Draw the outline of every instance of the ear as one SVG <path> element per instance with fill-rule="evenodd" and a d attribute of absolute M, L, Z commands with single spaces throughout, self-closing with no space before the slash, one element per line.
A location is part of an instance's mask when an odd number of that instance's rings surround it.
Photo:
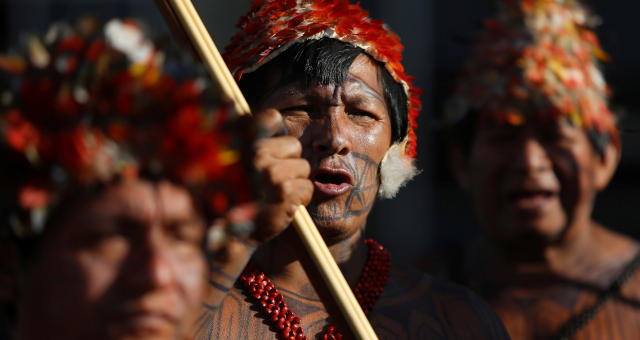
<path fill-rule="evenodd" d="M 602 191 L 609 183 L 614 174 L 617 167 L 619 163 L 621 154 L 621 146 L 619 143 L 609 142 L 605 148 L 603 153 L 599 159 L 598 164 L 595 170 L 595 181 L 596 187 L 598 191 Z"/>
<path fill-rule="evenodd" d="M 470 190 L 469 170 L 468 168 L 469 164 L 468 157 L 463 151 L 459 145 L 452 143 L 448 147 L 450 164 L 459 185 L 466 191 Z"/>

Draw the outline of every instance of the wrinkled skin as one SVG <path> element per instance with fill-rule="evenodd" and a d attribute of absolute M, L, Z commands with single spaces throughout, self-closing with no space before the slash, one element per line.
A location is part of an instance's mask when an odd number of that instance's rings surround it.
<path fill-rule="evenodd" d="M 43 237 L 43 243 L 26 279 L 24 298 L 20 307 L 20 339 L 184 339 L 197 314 L 206 286 L 207 268 L 201 245 L 204 232 L 204 223 L 195 209 L 189 193 L 183 188 L 164 181 L 154 184 L 139 179 L 110 185 L 98 194 L 87 194 L 73 201 L 53 223 Z"/>
<path fill-rule="evenodd" d="M 281 85 L 258 106 L 259 110 L 274 108 L 280 112 L 289 135 L 298 139 L 302 147 L 302 156 L 310 163 L 312 181 L 315 189 L 308 208 L 314 220 L 324 234 L 342 239 L 353 234 L 364 224 L 375 199 L 378 187 L 378 166 L 390 145 L 391 139 L 391 127 L 385 102 L 375 66 L 369 58 L 363 55 L 355 60 L 351 67 L 349 75 L 342 86 L 331 85 L 323 86 L 313 85 L 305 88 L 298 82 Z M 323 189 L 322 180 L 317 174 L 325 170 L 333 170 L 342 171 L 346 178 L 341 180 L 349 184 L 334 190 L 330 188 Z"/>

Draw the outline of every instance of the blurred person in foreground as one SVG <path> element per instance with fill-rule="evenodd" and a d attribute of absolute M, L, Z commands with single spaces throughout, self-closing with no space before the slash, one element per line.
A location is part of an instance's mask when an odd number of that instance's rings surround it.
<path fill-rule="evenodd" d="M 599 59 L 607 59 L 590 27 L 597 22 L 578 1 L 523 0 L 499 2 L 497 17 L 485 20 L 485 30 L 479 37 L 445 116 L 445 124 L 451 138 L 452 163 L 459 183 L 472 197 L 485 238 L 473 259 L 467 263 L 467 284 L 491 302 L 513 339 L 630 339 L 640 337 L 640 254 L 637 242 L 607 229 L 591 218 L 597 193 L 606 187 L 613 175 L 620 159 L 621 145 L 616 119 L 608 106 L 609 89 L 597 64 Z"/>
<path fill-rule="evenodd" d="M 482 301 L 461 287 L 439 281 L 391 260 L 386 249 L 374 241 L 363 238 L 367 217 L 377 198 L 392 198 L 402 186 L 418 172 L 414 167 L 416 118 L 420 109 L 419 93 L 401 65 L 402 46 L 398 37 L 356 5 L 344 0 L 306 1 L 255 1 L 249 13 L 239 21 L 240 30 L 226 49 L 224 55 L 253 111 L 261 122 L 266 138 L 255 144 L 253 164 L 267 191 L 288 195 L 293 192 L 305 198 L 309 212 L 379 337 L 385 339 L 503 339 L 507 336 L 495 313 Z M 289 212 L 279 218 L 258 216 L 255 230 L 245 239 L 246 245 L 231 256 L 229 262 L 220 261 L 212 273 L 212 291 L 208 297 L 196 333 L 197 339 L 342 339 L 342 334 L 331 323 L 328 314 L 295 252 L 296 237 L 289 225 L 296 207 L 263 201 L 268 210 Z"/>
<path fill-rule="evenodd" d="M 34 35 L 25 39 L 25 53 L 14 52 L 0 57 L 0 70 L 4 83 L 0 116 L 0 209 L 2 245 L 12 245 L 18 254 L 2 262 L 18 258 L 19 270 L 11 283 L 4 282 L 10 304 L 18 306 L 15 339 L 187 339 L 206 291 L 208 270 L 205 251 L 210 242 L 206 227 L 213 216 L 225 214 L 226 203 L 247 200 L 248 192 L 235 152 L 229 148 L 231 137 L 221 132 L 226 110 L 219 109 L 207 83 L 192 67 L 176 58 L 148 38 L 135 21 L 111 19 L 104 27 L 93 18 L 83 18 L 74 26 L 56 23 L 42 38 Z"/>

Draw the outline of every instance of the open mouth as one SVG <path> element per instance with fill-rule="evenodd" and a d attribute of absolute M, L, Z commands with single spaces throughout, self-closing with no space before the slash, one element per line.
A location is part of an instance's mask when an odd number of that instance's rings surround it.
<path fill-rule="evenodd" d="M 326 195 L 334 196 L 339 195 L 349 190 L 352 186 L 353 181 L 351 175 L 346 170 L 340 169 L 321 168 L 316 171 L 311 178 L 312 181 L 316 190 Z"/>
<path fill-rule="evenodd" d="M 508 194 L 508 200 L 512 203 L 519 208 L 528 210 L 533 209 L 535 210 L 540 209 L 555 196 L 554 192 L 550 190 L 545 190 L 542 189 L 538 190 L 515 190 Z"/>

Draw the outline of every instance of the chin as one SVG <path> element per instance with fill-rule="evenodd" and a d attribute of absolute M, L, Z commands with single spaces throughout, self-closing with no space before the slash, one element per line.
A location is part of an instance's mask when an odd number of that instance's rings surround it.
<path fill-rule="evenodd" d="M 521 239 L 528 237 L 547 243 L 553 243 L 559 241 L 564 235 L 566 228 L 566 217 L 556 214 L 538 214 L 534 215 L 518 214 L 508 214 L 511 216 L 504 216 L 498 224 L 500 226 L 498 232 L 509 238 Z"/>
<path fill-rule="evenodd" d="M 308 210 L 319 231 L 327 243 L 332 243 L 341 241 L 351 236 L 361 229 L 360 226 L 364 225 L 367 214 L 357 215 L 348 215 L 337 213 L 332 209 L 332 205 L 326 204 L 322 204 L 318 205 L 309 205 Z"/>
<path fill-rule="evenodd" d="M 334 222 L 321 221 L 316 223 L 318 229 L 324 240 L 329 244 L 335 243 L 343 240 L 354 234 L 357 230 L 357 228 L 351 228 L 343 222 Z"/>
<path fill-rule="evenodd" d="M 541 223 L 542 221 L 530 221 L 514 221 L 510 223 L 506 223 L 496 229 L 489 231 L 492 238 L 502 244 L 503 248 L 519 252 L 535 252 L 540 251 L 562 239 L 566 229 L 563 225 L 546 223 Z"/>
<path fill-rule="evenodd" d="M 167 334 L 168 333 L 146 332 L 133 332 L 126 334 L 122 334 L 112 339 L 121 340 L 167 340 L 182 339 L 173 333 Z"/>

